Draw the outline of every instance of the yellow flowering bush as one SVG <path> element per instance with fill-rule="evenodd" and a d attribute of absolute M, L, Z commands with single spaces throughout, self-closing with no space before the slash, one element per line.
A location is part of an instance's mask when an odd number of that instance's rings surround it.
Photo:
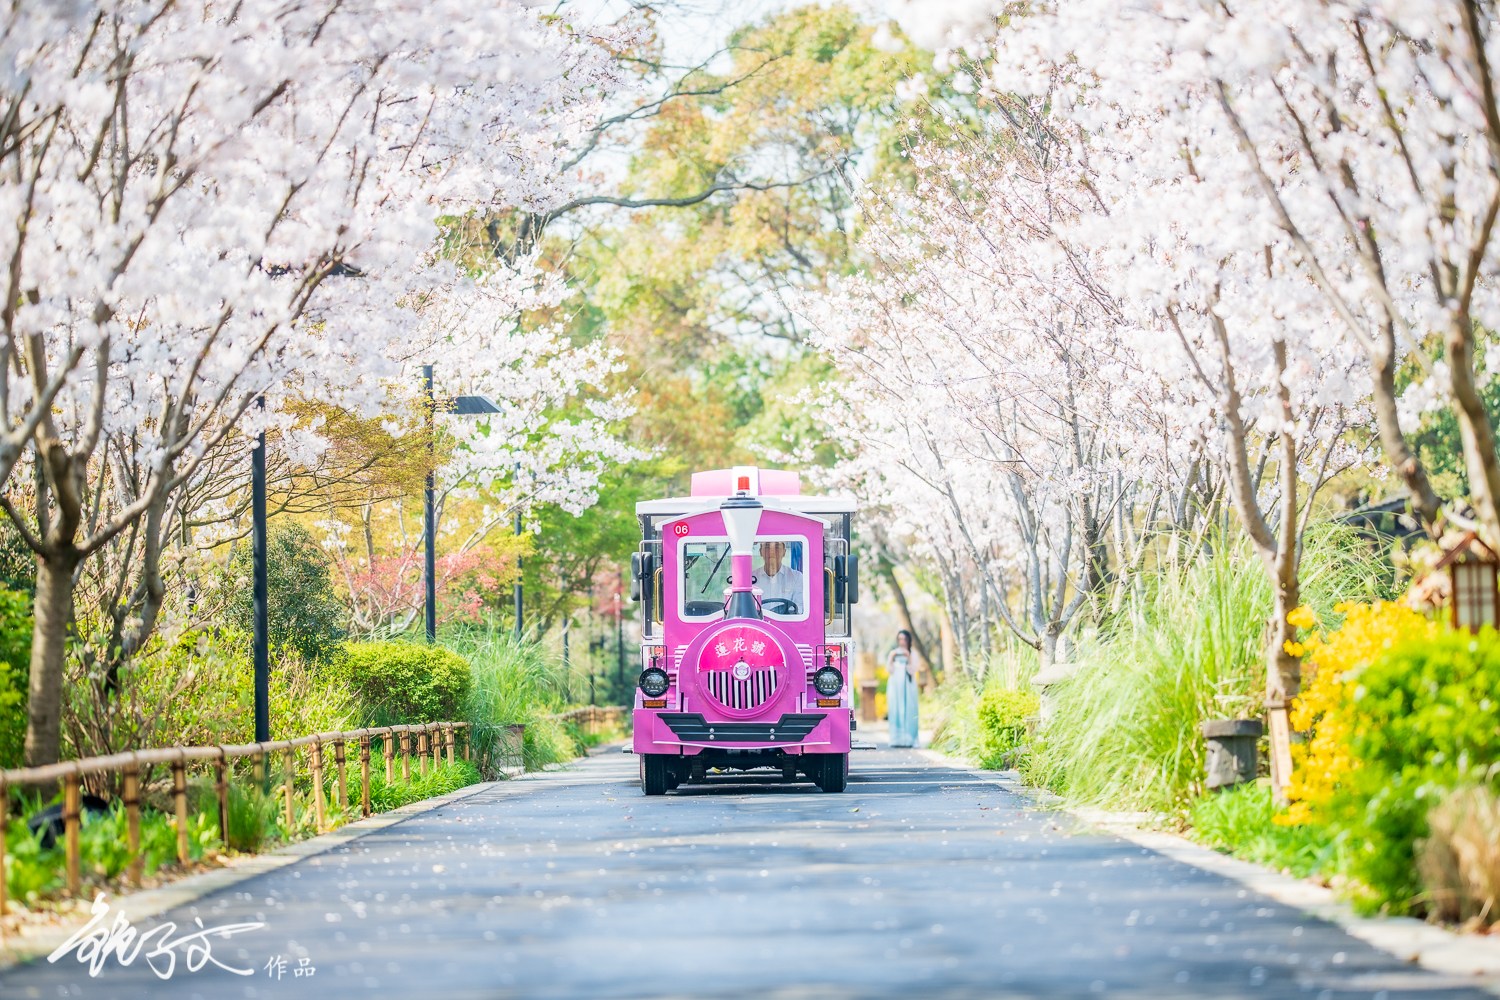
<path fill-rule="evenodd" d="M 1400 602 L 1377 602 L 1373 604 L 1339 604 L 1335 610 L 1346 615 L 1341 628 L 1325 637 L 1318 631 L 1302 643 L 1288 644 L 1289 652 L 1307 655 L 1306 665 L 1312 668 L 1299 697 L 1292 702 L 1291 723 L 1296 730 L 1313 732 L 1309 742 L 1292 746 L 1294 770 L 1287 792 L 1291 804 L 1287 812 L 1276 817 L 1278 824 L 1293 825 L 1311 821 L 1319 807 L 1329 802 L 1356 763 L 1350 751 L 1350 740 L 1357 724 L 1355 695 L 1359 670 L 1398 643 L 1415 639 L 1432 640 L 1441 627 Z M 1288 621 L 1302 629 L 1318 624 L 1310 609 L 1303 607 L 1288 615 Z"/>

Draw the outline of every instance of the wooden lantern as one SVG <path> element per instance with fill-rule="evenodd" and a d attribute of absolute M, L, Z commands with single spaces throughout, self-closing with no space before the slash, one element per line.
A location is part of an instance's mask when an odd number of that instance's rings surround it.
<path fill-rule="evenodd" d="M 1465 628 L 1476 634 L 1482 626 L 1497 627 L 1500 623 L 1500 591 L 1497 587 L 1497 570 L 1500 566 L 1500 557 L 1473 532 L 1469 532 L 1444 555 L 1435 568 L 1449 570 L 1451 586 L 1451 620 L 1454 628 Z"/>

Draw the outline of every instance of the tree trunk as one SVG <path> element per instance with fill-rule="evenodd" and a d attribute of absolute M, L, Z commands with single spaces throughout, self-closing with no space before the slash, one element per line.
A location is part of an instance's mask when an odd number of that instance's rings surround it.
<path fill-rule="evenodd" d="M 1434 491 L 1424 467 L 1412 451 L 1399 425 L 1395 379 L 1396 362 L 1394 333 L 1388 323 L 1380 336 L 1380 351 L 1371 353 L 1374 389 L 1372 396 L 1381 444 L 1388 464 L 1409 488 L 1413 510 L 1430 532 L 1440 513 L 1441 501 Z"/>
<path fill-rule="evenodd" d="M 1057 622 L 1050 622 L 1040 632 L 1038 645 L 1039 659 L 1039 670 L 1044 670 L 1052 665 L 1056 660 L 1059 637 L 1062 631 L 1062 625 Z"/>
<path fill-rule="evenodd" d="M 920 662 L 919 666 L 925 664 L 930 669 L 932 662 L 927 653 L 926 645 L 915 628 L 903 590 L 894 572 L 894 564 L 882 553 L 878 559 L 879 571 L 882 578 L 891 589 L 897 609 L 899 623 L 912 637 L 912 644 Z"/>
<path fill-rule="evenodd" d="M 1474 349 L 1472 333 L 1458 315 L 1453 315 L 1446 340 L 1454 412 L 1458 422 L 1469 475 L 1470 496 L 1480 524 L 1487 532 L 1490 545 L 1500 541 L 1500 460 L 1496 454 L 1495 439 L 1474 374 Z"/>
<path fill-rule="evenodd" d="M 77 559 L 69 555 L 38 560 L 33 635 L 30 668 L 28 723 L 25 745 L 25 765 L 34 768 L 59 761 L 62 705 L 63 673 L 71 615 L 72 575 Z"/>
<path fill-rule="evenodd" d="M 1266 651 L 1266 705 L 1270 728 L 1271 763 L 1273 791 L 1280 800 L 1291 777 L 1289 709 L 1291 701 L 1300 693 L 1300 659 L 1287 651 L 1287 644 L 1296 640 L 1296 629 L 1288 620 L 1288 615 L 1299 606 L 1300 597 L 1297 576 L 1293 575 L 1290 580 L 1273 581 L 1275 592 L 1275 608 L 1269 624 L 1269 634 Z"/>

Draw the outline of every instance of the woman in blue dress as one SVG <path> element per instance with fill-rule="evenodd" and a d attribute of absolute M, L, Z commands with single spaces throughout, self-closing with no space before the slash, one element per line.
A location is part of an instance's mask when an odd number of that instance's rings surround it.
<path fill-rule="evenodd" d="M 890 742 L 891 747 L 916 747 L 919 741 L 917 665 L 911 651 L 911 634 L 905 630 L 897 632 L 896 647 L 888 654 L 887 667 L 888 673 L 887 696 Z"/>

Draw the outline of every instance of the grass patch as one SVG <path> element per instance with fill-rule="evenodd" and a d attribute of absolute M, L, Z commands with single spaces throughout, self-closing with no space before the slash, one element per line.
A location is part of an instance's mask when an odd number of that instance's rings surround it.
<path fill-rule="evenodd" d="M 472 727 L 476 759 L 494 760 L 504 755 L 505 725 L 519 723 L 526 724 L 522 757 L 526 770 L 539 770 L 548 764 L 573 760 L 587 748 L 563 722 L 545 717 L 564 710 L 565 679 L 559 662 L 537 642 L 515 639 L 511 631 L 494 625 L 453 628 L 444 638 L 445 646 L 467 659 L 473 676 L 466 716 Z"/>
<path fill-rule="evenodd" d="M 21 805 L 20 815 L 12 818 L 6 831 L 5 875 L 8 898 L 31 904 L 62 891 L 66 876 L 66 855 L 61 837 L 51 849 L 42 847 L 42 830 L 34 834 L 27 826 L 27 819 L 42 809 L 60 800 L 60 796 L 46 802 L 35 796 L 12 801 Z M 81 818 L 79 834 L 80 872 L 89 881 L 113 880 L 124 872 L 132 857 L 127 847 L 127 819 L 123 804 L 116 801 L 106 813 L 85 812 Z M 177 862 L 177 837 L 175 819 L 154 809 L 142 808 L 140 817 L 142 869 L 147 876 Z M 188 839 L 190 859 L 197 860 L 221 846 L 217 816 L 206 812 L 198 812 L 188 815 Z"/>
<path fill-rule="evenodd" d="M 1198 724 L 1212 718 L 1252 718 L 1260 715 L 1264 686 L 1263 637 L 1272 594 L 1263 568 L 1245 545 L 1222 546 L 1181 572 L 1167 570 L 1158 575 L 1152 592 L 1136 600 L 1078 652 L 1074 677 L 1051 688 L 1052 712 L 1034 749 L 1023 761 L 1023 775 L 1072 801 L 1127 811 L 1165 812 L 1184 819 L 1203 790 L 1205 746 Z M 1333 605 L 1349 597 L 1371 593 L 1382 584 L 1377 560 L 1351 531 L 1326 526 L 1309 533 L 1302 584 L 1304 599 L 1326 623 L 1339 619 Z"/>
<path fill-rule="evenodd" d="M 1330 877 L 1342 869 L 1341 844 L 1334 834 L 1325 828 L 1309 824 L 1290 826 L 1274 823 L 1278 811 L 1273 802 L 1270 789 L 1257 783 L 1250 783 L 1222 792 L 1204 796 L 1194 803 L 1190 811 L 1191 837 L 1212 849 L 1301 878 L 1317 875 Z"/>
<path fill-rule="evenodd" d="M 387 784 L 383 773 L 371 771 L 371 801 L 374 812 L 382 812 L 425 799 L 447 794 L 482 780 L 478 770 L 471 762 L 459 759 L 451 766 L 446 763 L 430 771 L 424 778 L 414 774 L 410 783 L 403 783 L 398 776 L 395 782 Z M 354 812 L 358 813 L 358 801 L 353 803 Z M 358 799 L 357 786 L 352 798 Z"/>

